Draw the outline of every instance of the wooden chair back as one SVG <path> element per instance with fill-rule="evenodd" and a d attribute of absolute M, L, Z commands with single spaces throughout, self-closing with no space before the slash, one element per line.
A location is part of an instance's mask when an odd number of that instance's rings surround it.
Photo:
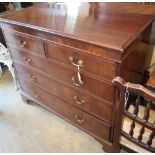
<path fill-rule="evenodd" d="M 123 122 L 123 120 L 125 117 L 129 120 L 130 124 L 129 129 L 128 131 L 123 130 L 122 126 L 120 129 L 117 133 L 113 133 L 118 136 L 119 132 L 121 136 L 122 136 L 136 144 L 150 151 L 151 152 L 155 152 L 155 113 L 152 113 L 152 107 L 154 103 L 155 105 L 155 93 L 152 92 L 146 88 L 141 85 L 125 82 L 122 78 L 118 77 L 114 78 L 113 83 L 118 91 L 119 91 L 119 97 L 117 97 L 117 102 L 116 106 L 117 110 L 116 118 L 118 122 L 121 121 Z M 132 97 L 131 93 L 135 95 L 133 96 L 137 96 L 133 104 L 132 102 L 132 111 L 128 110 L 131 108 L 126 108 L 127 102 L 130 102 L 130 97 Z M 144 108 L 143 106 L 143 110 L 140 109 L 141 105 L 141 101 L 145 101 L 146 103 Z M 138 134 L 135 130 L 136 126 L 139 126 L 139 132 Z M 150 115 L 153 119 L 154 120 L 150 120 Z M 145 134 L 148 130 L 147 135 L 145 135 Z M 143 99 L 143 100 L 140 99 L 144 98 Z M 145 139 L 142 138 L 145 137 Z"/>

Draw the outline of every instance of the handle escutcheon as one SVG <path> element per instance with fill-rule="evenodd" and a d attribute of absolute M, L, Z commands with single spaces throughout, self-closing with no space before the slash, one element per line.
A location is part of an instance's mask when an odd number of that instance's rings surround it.
<path fill-rule="evenodd" d="M 19 45 L 21 48 L 25 48 L 27 44 L 25 41 L 19 40 L 18 39 Z"/>
<path fill-rule="evenodd" d="M 34 91 L 32 92 L 34 97 L 37 98 L 40 96 L 39 94 Z"/>
<path fill-rule="evenodd" d="M 79 105 L 82 105 L 86 102 L 83 100 L 81 100 L 77 98 L 79 97 L 75 96 L 73 97 L 75 102 Z"/>
<path fill-rule="evenodd" d="M 71 56 L 69 58 L 70 62 L 71 60 L 72 65 L 76 66 L 77 67 L 83 67 L 84 65 L 82 64 L 84 64 L 82 60 L 78 60 L 78 57 L 76 55 L 75 57 Z"/>
<path fill-rule="evenodd" d="M 32 80 L 32 81 L 36 79 L 36 76 L 29 74 L 28 73 L 28 78 L 29 76 L 30 80 Z"/>
<path fill-rule="evenodd" d="M 79 115 L 75 115 L 76 121 L 80 123 L 84 123 L 85 121 L 85 119 L 84 119 L 80 116 Z"/>
<path fill-rule="evenodd" d="M 24 60 L 26 64 L 29 64 L 33 61 L 29 58 L 23 57 Z"/>

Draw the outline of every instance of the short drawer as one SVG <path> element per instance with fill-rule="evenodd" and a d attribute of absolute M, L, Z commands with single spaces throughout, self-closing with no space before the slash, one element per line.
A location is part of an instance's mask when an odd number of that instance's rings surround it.
<path fill-rule="evenodd" d="M 93 55 L 84 53 L 84 52 L 63 46 L 53 43 L 50 44 L 45 44 L 45 45 L 47 52 L 47 57 L 49 58 L 71 66 L 75 68 L 77 68 L 77 66 L 80 66 L 81 69 L 87 72 L 100 76 L 109 80 L 112 80 L 116 75 L 116 67 L 114 63 L 114 62 L 99 58 Z"/>
<path fill-rule="evenodd" d="M 35 86 L 25 81 L 26 80 L 19 79 L 20 81 L 23 92 L 27 94 L 30 98 L 31 99 L 48 108 L 62 116 L 64 118 L 70 121 L 75 125 L 86 131 L 90 134 L 97 138 L 107 140 L 107 141 L 109 140 L 110 126 L 109 124 L 99 120 L 92 116 L 73 106 L 72 105 L 65 102 L 44 91 L 38 87 Z"/>
<path fill-rule="evenodd" d="M 47 62 L 45 58 L 43 57 L 33 55 L 27 52 L 24 52 L 18 49 L 12 48 L 9 50 L 11 51 L 11 55 L 13 59 L 25 64 L 26 65 L 28 66 L 37 68 L 38 70 L 45 71 L 46 73 L 47 66 Z"/>
<path fill-rule="evenodd" d="M 45 56 L 45 54 L 43 44 L 41 41 L 37 40 L 34 40 L 36 39 L 29 37 L 31 36 L 22 36 L 17 33 L 15 33 L 8 31 L 4 30 L 4 33 L 7 43 L 11 50 L 11 46 L 14 46 L 21 49 L 27 50 L 29 52 Z"/>
<path fill-rule="evenodd" d="M 47 90 L 53 94 L 57 96 L 83 110 L 105 121 L 110 123 L 112 118 L 112 104 L 104 100 L 100 100 L 92 96 L 77 90 L 73 88 L 71 88 L 62 83 L 60 83 L 56 81 L 54 81 L 43 75 L 31 68 L 23 65 L 16 62 L 14 62 L 15 67 L 17 71 L 18 76 L 19 76 L 32 82 Z"/>

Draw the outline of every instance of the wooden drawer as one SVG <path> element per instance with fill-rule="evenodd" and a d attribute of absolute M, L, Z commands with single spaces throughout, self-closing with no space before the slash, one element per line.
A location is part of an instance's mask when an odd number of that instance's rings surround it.
<path fill-rule="evenodd" d="M 47 62 L 45 58 L 38 56 L 33 55 L 29 53 L 25 52 L 15 48 L 11 47 L 10 49 L 12 58 L 19 61 L 20 62 L 24 63 L 26 65 L 37 68 L 38 70 L 45 71 L 46 73 L 47 66 Z"/>
<path fill-rule="evenodd" d="M 14 62 L 15 67 L 17 71 L 18 76 L 22 77 L 34 83 L 39 85 L 53 94 L 76 106 L 81 109 L 86 111 L 91 114 L 101 119 L 110 123 L 111 122 L 112 112 L 112 106 L 109 102 L 102 100 L 100 100 L 87 94 L 77 90 L 69 87 L 64 84 L 58 83 L 60 82 L 50 80 L 50 79 L 31 68 L 23 65 L 16 62 Z"/>
<path fill-rule="evenodd" d="M 35 38 L 30 38 L 30 36 L 23 36 L 22 34 L 22 36 L 17 33 L 14 33 L 10 31 L 6 31 L 5 29 L 4 34 L 7 41 L 7 43 L 11 49 L 11 46 L 19 47 L 17 48 L 28 50 L 26 51 L 31 52 L 36 54 L 43 55 L 44 57 L 45 53 L 44 50 L 43 43 L 38 40 L 34 39 Z"/>
<path fill-rule="evenodd" d="M 56 44 L 52 43 L 54 44 L 45 44 L 45 45 L 47 52 L 47 57 L 50 59 L 56 60 L 63 63 L 71 66 L 77 68 L 76 66 L 78 65 L 82 66 L 80 68 L 85 71 L 88 72 L 89 72 L 107 79 L 111 81 L 116 75 L 116 67 L 114 63 L 114 62 L 99 58 L 90 54 L 85 54 L 85 53 L 78 50 L 77 50 Z"/>
<path fill-rule="evenodd" d="M 86 131 L 92 135 L 101 139 L 109 140 L 110 126 L 109 124 L 103 122 L 88 114 L 69 104 L 57 98 L 43 90 L 29 83 L 22 79 L 19 79 L 20 81 L 23 92 L 24 92 L 32 99 L 40 104 L 49 108 L 57 113 L 63 117 L 67 119 L 77 126 L 81 128 Z"/>

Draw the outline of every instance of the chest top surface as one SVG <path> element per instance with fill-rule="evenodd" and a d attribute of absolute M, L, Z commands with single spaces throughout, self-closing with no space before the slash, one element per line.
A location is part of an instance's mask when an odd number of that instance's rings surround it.
<path fill-rule="evenodd" d="M 152 14 L 142 14 L 129 11 L 116 11 L 116 10 L 112 4 L 107 4 L 101 3 L 97 6 L 92 3 L 77 3 L 79 4 L 69 3 L 71 4 L 66 4 L 50 6 L 37 6 L 39 7 L 34 6 L 29 8 L 18 10 L 6 15 L 2 16 L 0 19 L 1 22 L 4 22 L 27 27 L 62 36 L 82 41 L 103 47 L 114 49 L 119 51 L 123 51 L 138 37 L 141 32 L 145 30 L 148 25 L 152 22 L 154 18 Z"/>

